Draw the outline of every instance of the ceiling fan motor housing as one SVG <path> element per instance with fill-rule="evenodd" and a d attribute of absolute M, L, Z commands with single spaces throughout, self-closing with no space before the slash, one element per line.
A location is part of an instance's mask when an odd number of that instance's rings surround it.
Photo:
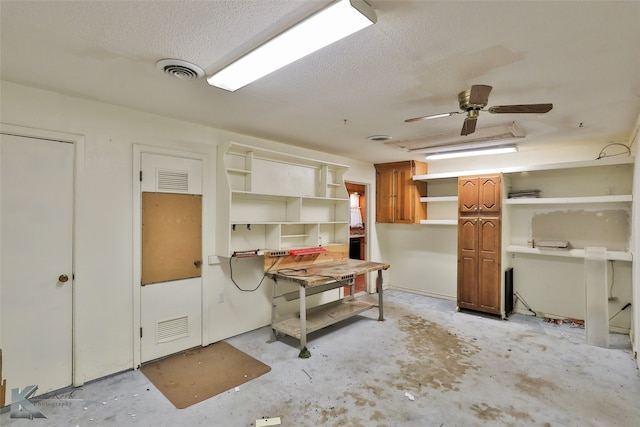
<path fill-rule="evenodd" d="M 467 90 L 460 92 L 458 96 L 459 105 L 461 110 L 469 112 L 475 111 L 476 116 L 478 115 L 477 111 L 481 110 L 487 105 L 487 101 L 481 102 L 472 102 L 471 97 L 471 89 L 467 89 Z"/>

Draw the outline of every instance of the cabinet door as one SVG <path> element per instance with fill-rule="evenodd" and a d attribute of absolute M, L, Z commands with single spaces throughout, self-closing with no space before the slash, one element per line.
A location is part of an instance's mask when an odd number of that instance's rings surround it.
<path fill-rule="evenodd" d="M 395 169 L 391 168 L 376 168 L 376 222 L 381 223 L 394 223 L 394 206 L 395 192 L 394 187 Z"/>
<path fill-rule="evenodd" d="M 458 270 L 457 303 L 460 308 L 477 309 L 478 293 L 478 219 L 475 217 L 460 218 L 458 225 Z"/>
<path fill-rule="evenodd" d="M 406 167 L 400 167 L 395 170 L 395 198 L 394 223 L 415 223 L 415 197 L 416 189 L 412 179 L 413 173 L 411 166 L 408 162 Z"/>
<path fill-rule="evenodd" d="M 478 180 L 478 206 L 479 213 L 483 215 L 490 214 L 499 213 L 501 209 L 502 199 L 502 192 L 501 175 L 496 175 L 494 176 L 481 176 Z"/>
<path fill-rule="evenodd" d="M 458 205 L 460 214 L 477 213 L 479 205 L 478 178 L 476 177 L 459 177 L 458 182 Z"/>
<path fill-rule="evenodd" d="M 500 272 L 501 256 L 501 228 L 500 219 L 496 217 L 480 217 L 478 221 L 478 294 L 477 307 L 480 311 L 496 314 L 500 314 L 500 298 L 501 294 L 500 290 L 501 280 Z"/>

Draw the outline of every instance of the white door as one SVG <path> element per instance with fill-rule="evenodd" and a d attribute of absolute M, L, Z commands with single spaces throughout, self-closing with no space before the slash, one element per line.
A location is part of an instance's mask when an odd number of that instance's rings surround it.
<path fill-rule="evenodd" d="M 202 341 L 202 279 L 199 273 L 202 260 L 201 249 L 198 259 L 188 260 L 198 276 L 176 280 L 159 281 L 150 280 L 154 283 L 140 284 L 141 363 L 201 345 Z M 165 193 L 165 195 L 202 195 L 202 161 L 156 154 L 141 153 L 141 170 L 142 174 L 141 193 Z M 145 252 L 144 245 L 145 224 L 143 222 L 143 252 Z M 180 221 L 181 212 L 174 212 L 178 221 Z M 201 231 L 198 237 L 201 246 Z M 175 196 L 169 200 L 176 200 Z"/>
<path fill-rule="evenodd" d="M 0 228 L 0 347 L 2 351 L 2 375 L 6 380 L 6 404 L 11 402 L 11 389 L 38 385 L 37 395 L 72 385 L 72 293 L 73 285 L 72 252 L 74 145 L 69 143 L 0 134 L 0 185 L 1 189 Z"/>

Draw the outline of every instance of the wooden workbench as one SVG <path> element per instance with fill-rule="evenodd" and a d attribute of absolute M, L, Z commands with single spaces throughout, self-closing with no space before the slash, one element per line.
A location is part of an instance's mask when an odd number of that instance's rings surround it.
<path fill-rule="evenodd" d="M 294 337 L 300 340 L 301 349 L 305 350 L 307 339 L 307 334 L 361 313 L 376 306 L 374 304 L 357 299 L 354 294 L 354 287 L 355 277 L 361 274 L 378 271 L 377 280 L 379 321 L 384 320 L 383 301 L 382 271 L 388 269 L 391 265 L 384 263 L 347 259 L 339 259 L 306 265 L 293 265 L 275 270 L 271 269 L 264 273 L 275 281 L 272 327 L 275 336 L 280 333 Z M 299 316 L 290 317 L 283 320 L 277 319 L 275 297 L 284 297 L 289 300 L 294 298 L 293 293 L 278 295 L 276 290 L 278 281 L 287 281 L 299 285 L 299 292 L 295 297 L 299 298 L 300 309 Z M 307 310 L 305 297 L 348 285 L 351 287 L 351 295 L 342 299 Z"/>

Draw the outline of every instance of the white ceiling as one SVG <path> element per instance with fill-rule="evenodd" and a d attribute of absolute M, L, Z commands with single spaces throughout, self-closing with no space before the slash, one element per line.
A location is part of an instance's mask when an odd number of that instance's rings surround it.
<path fill-rule="evenodd" d="M 405 118 L 458 110 L 457 93 L 476 83 L 494 86 L 488 105 L 553 102 L 554 109 L 546 115 L 494 115 L 482 112 L 477 127 L 517 120 L 528 136 L 518 143 L 531 148 L 548 144 L 627 141 L 640 111 L 640 1 L 496 2 L 474 1 L 368 1 L 377 12 L 378 23 L 232 93 L 209 86 L 204 78 L 186 82 L 158 72 L 154 63 L 163 58 L 176 58 L 198 64 L 208 75 L 324 5 L 329 1 L 271 0 L 197 1 L 1 1 L 1 79 L 127 107 L 372 162 L 419 158 L 383 143 L 367 141 L 367 136 L 386 133 L 398 141 L 461 130 L 464 115 L 406 124 Z"/>

